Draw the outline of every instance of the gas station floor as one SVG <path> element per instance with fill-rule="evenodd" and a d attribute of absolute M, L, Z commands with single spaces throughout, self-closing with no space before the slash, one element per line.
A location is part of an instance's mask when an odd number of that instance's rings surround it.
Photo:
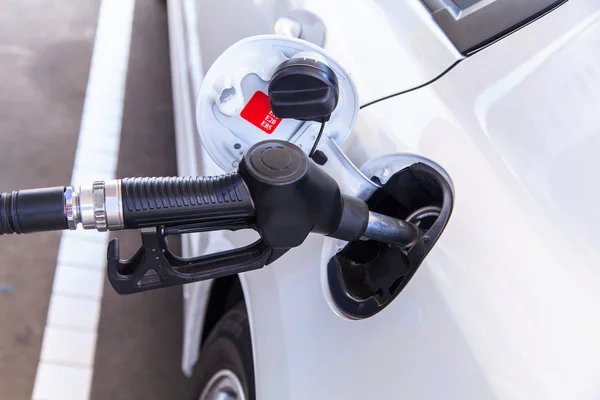
<path fill-rule="evenodd" d="M 3 3 L 0 18 L 0 192 L 29 188 L 68 185 L 71 178 L 95 36 L 100 1 L 32 0 L 9 1 Z M 182 375 L 180 367 L 182 344 L 182 298 L 181 287 L 121 297 L 105 281 L 101 303 L 92 373 L 91 399 L 178 399 L 190 397 L 193 383 Z M 177 175 L 170 73 L 166 3 L 159 0 L 137 0 L 135 5 L 117 170 L 117 177 Z M 0 391 L 2 399 L 15 400 L 32 398 L 52 288 L 61 234 L 53 233 L 1 237 L 0 243 Z M 122 254 L 131 256 L 139 245 L 139 234 L 131 232 L 120 236 Z"/>

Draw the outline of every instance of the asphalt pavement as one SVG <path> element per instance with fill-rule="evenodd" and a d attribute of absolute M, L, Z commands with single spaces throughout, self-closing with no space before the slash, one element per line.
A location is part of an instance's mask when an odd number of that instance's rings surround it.
<path fill-rule="evenodd" d="M 0 17 L 0 192 L 37 187 L 65 185 L 70 182 L 95 34 L 99 0 L 77 2 L 62 0 L 10 0 L 2 2 Z M 117 296 L 106 281 L 102 302 L 91 392 L 92 399 L 187 399 L 194 383 L 184 377 L 180 368 L 182 341 L 182 297 L 180 287 L 130 296 Z M 118 177 L 176 175 L 175 142 L 170 75 L 166 3 L 160 0 L 136 0 L 117 173 Z M 14 400 L 31 398 L 46 320 L 60 238 L 60 232 L 2 237 L 0 243 L 0 398 Z M 131 232 L 120 236 L 122 253 L 131 256 L 140 244 L 138 233 Z"/>

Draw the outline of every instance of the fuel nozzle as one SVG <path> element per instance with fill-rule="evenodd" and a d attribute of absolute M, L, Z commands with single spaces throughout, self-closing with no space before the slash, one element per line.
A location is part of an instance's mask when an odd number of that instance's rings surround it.
<path fill-rule="evenodd" d="M 307 156 L 298 146 L 284 141 L 272 140 L 255 144 L 245 154 L 237 172 L 214 177 L 163 177 L 129 178 L 107 181 L 97 181 L 79 188 L 61 187 L 27 190 L 0 194 L 0 234 L 27 233 L 56 230 L 76 229 L 79 223 L 86 229 L 106 230 L 139 229 L 142 237 L 142 246 L 134 256 L 126 261 L 120 258 L 118 238 L 110 241 L 107 252 L 107 272 L 110 283 L 118 293 L 125 294 L 205 280 L 252 270 L 271 264 L 290 249 L 301 245 L 311 232 L 349 241 L 371 239 L 405 249 L 418 242 L 420 229 L 410 223 L 372 212 L 363 200 L 342 194 L 336 181 Z M 256 229 L 261 238 L 251 245 L 229 251 L 190 258 L 181 258 L 169 252 L 166 236 L 187 233 L 238 229 Z"/>
<path fill-rule="evenodd" d="M 336 181 L 307 157 L 300 148 L 288 142 L 272 140 L 256 144 L 247 152 L 240 165 L 238 173 L 214 177 L 131 178 L 96 182 L 75 189 L 69 186 L 18 191 L 0 194 L 0 234 L 23 233 L 68 229 L 73 230 L 80 224 L 86 229 L 102 231 L 164 226 L 168 227 L 213 221 L 227 221 L 242 218 L 255 227 L 269 246 L 283 251 L 301 245 L 308 234 L 313 232 L 349 241 L 361 239 L 370 239 L 401 247 L 410 247 L 419 239 L 420 231 L 414 224 L 370 211 L 366 203 L 358 198 L 342 195 Z"/>
<path fill-rule="evenodd" d="M 259 143 L 250 148 L 242 160 L 238 172 L 248 187 L 256 208 L 256 226 L 262 238 L 272 247 L 286 250 L 300 245 L 311 231 L 344 240 L 351 241 L 362 239 L 371 239 L 396 246 L 409 247 L 418 241 L 421 231 L 413 224 L 380 214 L 369 211 L 367 204 L 362 200 L 351 196 L 342 195 L 336 181 L 312 161 L 307 156 L 300 148 L 288 142 L 273 140 Z"/>

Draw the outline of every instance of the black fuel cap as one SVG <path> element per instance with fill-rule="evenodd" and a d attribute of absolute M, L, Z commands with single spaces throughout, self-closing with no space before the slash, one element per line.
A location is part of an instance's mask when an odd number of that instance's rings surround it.
<path fill-rule="evenodd" d="M 310 121 L 327 121 L 337 106 L 339 98 L 339 85 L 335 72 L 327 65 L 322 62 L 309 58 L 292 58 L 280 64 L 270 81 L 268 91 L 272 113 L 279 118 L 291 118 Z"/>

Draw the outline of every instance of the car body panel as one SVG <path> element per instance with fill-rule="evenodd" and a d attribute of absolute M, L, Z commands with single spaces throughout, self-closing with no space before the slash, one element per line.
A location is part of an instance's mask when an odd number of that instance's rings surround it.
<path fill-rule="evenodd" d="M 390 306 L 370 319 L 353 321 L 340 317 L 329 300 L 324 268 L 333 252 L 330 239 L 311 234 L 305 243 L 266 268 L 240 275 L 250 319 L 253 343 L 257 399 L 399 398 L 462 399 L 597 398 L 600 393 L 600 373 L 596 365 L 600 352 L 600 325 L 593 317 L 600 305 L 599 234 L 595 228 L 600 220 L 595 202 L 600 192 L 590 177 L 600 166 L 596 151 L 600 143 L 600 61 L 600 3 L 593 0 L 570 0 L 555 11 L 461 62 L 443 78 L 422 89 L 374 104 L 361 111 L 352 139 L 343 148 L 356 166 L 387 153 L 414 153 L 439 163 L 451 175 L 456 193 L 454 213 L 441 238 L 410 283 Z M 359 92 L 380 93 L 403 89 L 400 83 L 373 90 L 389 71 L 367 62 L 361 75 L 380 75 L 377 80 L 356 79 Z M 252 239 L 244 232 L 237 232 L 194 244 L 199 251 L 244 244 Z M 211 174 L 210 162 L 200 158 L 196 173 Z M 196 315 L 188 311 L 195 306 L 186 302 L 186 323 L 194 323 Z M 184 354 L 184 369 L 190 367 L 194 354 Z M 205 291 L 205 283 L 185 288 Z"/>
<path fill-rule="evenodd" d="M 349 157 L 359 164 L 383 152 L 414 152 L 440 163 L 452 177 L 456 194 L 453 215 L 441 239 L 404 292 L 386 311 L 420 313 L 422 321 L 432 321 L 436 310 L 444 309 L 452 324 L 423 326 L 418 341 L 411 343 L 424 358 L 434 362 L 432 380 L 436 388 L 433 394 L 424 379 L 413 391 L 401 392 L 411 398 L 451 398 L 450 384 L 436 376 L 448 359 L 427 352 L 426 343 L 433 347 L 457 326 L 463 339 L 449 345 L 450 349 L 466 342 L 495 398 L 597 398 L 600 390 L 599 374 L 595 366 L 600 350 L 596 340 L 600 327 L 592 317 L 600 304 L 598 234 L 595 228 L 600 219 L 595 202 L 600 192 L 592 177 L 600 168 L 596 151 L 599 147 L 600 120 L 596 111 L 600 100 L 600 44 L 599 3 L 591 1 L 570 1 L 555 12 L 461 63 L 445 77 L 424 90 L 381 102 L 360 112 L 354 146 L 360 153 L 347 148 Z M 470 392 L 476 376 L 463 380 L 457 398 L 490 398 Z M 411 302 L 412 297 L 429 292 L 425 300 L 415 301 L 408 311 L 398 304 Z M 414 365 L 396 369 L 398 376 L 409 372 L 414 380 Z M 389 350 L 391 359 L 404 357 L 401 348 Z M 413 341 L 398 328 L 399 343 Z M 454 367 L 465 370 L 464 359 L 454 358 Z M 419 319 L 405 325 L 418 330 Z M 426 336 L 435 329 L 437 339 Z M 370 387 L 382 387 L 379 379 Z M 379 334 L 377 343 L 387 342 Z"/>

